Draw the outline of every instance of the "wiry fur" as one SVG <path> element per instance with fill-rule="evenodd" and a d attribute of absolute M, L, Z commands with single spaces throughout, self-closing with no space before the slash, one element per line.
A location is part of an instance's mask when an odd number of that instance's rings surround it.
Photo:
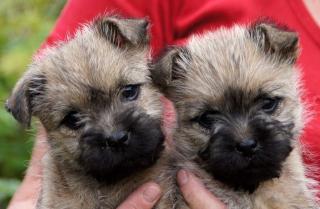
<path fill-rule="evenodd" d="M 133 191 L 143 183 L 152 179 L 157 181 L 167 156 L 167 150 L 164 150 L 164 137 L 161 130 L 161 123 L 162 107 L 160 99 L 161 94 L 153 84 L 150 75 L 149 67 L 148 24 L 146 20 L 140 19 L 123 19 L 116 17 L 102 17 L 85 26 L 77 32 L 73 38 L 54 47 L 46 49 L 39 57 L 35 59 L 28 70 L 16 86 L 6 105 L 7 108 L 17 120 L 26 126 L 30 124 L 31 115 L 39 119 L 47 131 L 49 149 L 43 161 L 44 167 L 42 189 L 37 208 L 64 209 L 81 209 L 115 208 Z M 111 147 L 108 137 L 114 132 L 121 130 L 128 131 L 129 143 L 122 146 Z M 140 84 L 140 93 L 135 101 L 123 101 L 121 95 L 123 88 L 132 84 Z M 79 121 L 72 126 L 64 121 L 72 121 L 75 117 L 79 117 Z M 78 113 L 66 120 L 66 118 L 71 111 Z M 74 125 L 78 130 L 72 130 Z"/>
<path fill-rule="evenodd" d="M 157 62 L 153 74 L 153 79 L 174 103 L 177 111 L 178 119 L 178 127 L 174 137 L 175 145 L 177 152 L 173 158 L 174 162 L 171 166 L 171 174 L 167 177 L 173 176 L 178 169 L 183 168 L 195 173 L 203 181 L 207 188 L 227 204 L 229 209 L 318 209 L 315 202 L 305 174 L 305 170 L 301 157 L 299 138 L 305 123 L 305 111 L 300 97 L 301 89 L 298 70 L 294 65 L 298 52 L 298 38 L 296 33 L 279 28 L 273 24 L 261 22 L 248 27 L 236 26 L 230 29 L 222 29 L 202 35 L 192 37 L 184 47 L 174 47 L 166 53 L 164 57 Z M 261 159 L 252 158 L 252 162 L 233 150 L 234 144 L 241 142 L 247 137 L 254 137 L 262 147 L 256 155 Z M 276 111 L 270 115 L 263 113 L 259 108 L 260 97 L 269 96 L 282 98 Z M 171 199 L 175 208 L 188 208 L 175 184 L 171 184 L 171 189 L 165 194 L 165 198 Z M 203 128 L 199 123 L 199 118 L 205 111 L 212 111 L 215 123 L 208 129 Z"/>

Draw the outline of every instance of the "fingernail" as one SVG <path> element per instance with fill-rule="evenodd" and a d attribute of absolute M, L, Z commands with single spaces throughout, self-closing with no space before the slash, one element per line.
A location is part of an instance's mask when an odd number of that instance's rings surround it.
<path fill-rule="evenodd" d="M 189 175 L 187 171 L 183 170 L 180 170 L 178 173 L 178 181 L 180 185 L 183 185 L 187 183 L 189 179 Z"/>
<path fill-rule="evenodd" d="M 161 192 L 159 186 L 152 184 L 154 185 L 149 185 L 143 192 L 143 196 L 145 200 L 151 203 L 155 202 L 159 197 Z"/>

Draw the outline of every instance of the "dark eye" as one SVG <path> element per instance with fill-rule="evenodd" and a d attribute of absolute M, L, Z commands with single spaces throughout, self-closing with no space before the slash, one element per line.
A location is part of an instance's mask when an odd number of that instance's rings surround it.
<path fill-rule="evenodd" d="M 82 124 L 80 124 L 79 113 L 76 111 L 70 111 L 64 118 L 61 123 L 63 125 L 69 128 L 69 129 L 76 130 L 80 128 L 81 126 L 82 128 Z"/>
<path fill-rule="evenodd" d="M 134 85 L 128 85 L 123 88 L 121 94 L 123 100 L 126 101 L 131 101 L 136 100 L 139 94 L 140 89 L 140 85 L 138 84 Z"/>
<path fill-rule="evenodd" d="M 218 111 L 206 111 L 208 112 L 204 112 L 203 114 L 198 117 L 197 118 L 197 122 L 203 127 L 207 129 L 210 129 L 215 121 L 216 120 L 216 116 L 220 114 Z"/>
<path fill-rule="evenodd" d="M 262 105 L 262 109 L 265 113 L 270 114 L 274 113 L 278 106 L 280 101 L 280 98 L 267 98 L 263 99 Z"/>

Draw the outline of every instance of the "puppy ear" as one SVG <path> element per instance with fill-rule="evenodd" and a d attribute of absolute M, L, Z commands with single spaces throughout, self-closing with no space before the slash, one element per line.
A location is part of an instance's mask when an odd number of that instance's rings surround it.
<path fill-rule="evenodd" d="M 168 49 L 161 58 L 156 61 L 152 69 L 151 70 L 151 75 L 154 83 L 162 89 L 164 90 L 165 89 L 171 85 L 173 81 L 177 80 L 181 80 L 184 79 L 189 65 L 191 61 L 191 55 L 188 49 L 184 47 L 173 47 L 169 49 Z"/>
<path fill-rule="evenodd" d="M 251 37 L 254 41 L 258 43 L 259 47 L 267 54 L 274 55 L 278 57 L 280 61 L 284 61 L 290 64 L 294 64 L 296 62 L 298 55 L 298 41 L 299 39 L 297 33 L 290 31 L 284 27 L 280 27 L 272 23 L 264 22 L 260 22 L 252 25 L 249 29 L 249 33 Z"/>
<path fill-rule="evenodd" d="M 10 97 L 6 102 L 5 106 L 6 110 L 12 114 L 17 121 L 21 123 L 25 127 L 29 127 L 30 125 L 32 113 L 32 106 L 33 108 L 35 98 L 43 94 L 46 81 L 45 77 L 42 75 L 35 75 L 28 71 L 18 82 L 15 87 Z"/>
<path fill-rule="evenodd" d="M 95 26 L 99 34 L 101 35 L 113 44 L 118 47 L 122 47 L 125 45 L 131 45 L 135 46 L 144 45 L 148 44 L 149 40 L 148 30 L 149 22 L 145 19 L 123 19 L 116 17 L 105 17 L 97 19 L 94 23 L 94 27 Z"/>

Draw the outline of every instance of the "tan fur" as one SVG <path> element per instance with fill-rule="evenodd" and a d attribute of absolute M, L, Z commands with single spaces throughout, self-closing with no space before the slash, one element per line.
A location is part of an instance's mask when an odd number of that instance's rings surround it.
<path fill-rule="evenodd" d="M 193 36 L 187 43 L 185 47 L 177 47 L 168 52 L 158 63 L 153 73 L 154 80 L 174 103 L 178 113 L 178 127 L 174 136 L 175 145 L 180 153 L 176 154 L 171 176 L 180 168 L 188 169 L 196 174 L 205 184 L 207 188 L 228 205 L 229 209 L 314 209 L 319 208 L 314 201 L 312 190 L 309 186 L 310 181 L 305 174 L 305 169 L 302 161 L 299 140 L 305 121 L 306 112 L 303 107 L 303 103 L 300 99 L 301 89 L 299 71 L 293 65 L 297 55 L 297 49 L 285 50 L 276 48 L 281 44 L 293 45 L 290 41 L 296 42 L 296 38 L 294 33 L 279 30 L 268 24 L 259 24 L 254 30 L 268 31 L 270 42 L 276 46 L 262 46 L 261 41 L 264 37 L 258 33 L 254 38 L 250 37 L 249 27 L 235 26 L 230 29 L 221 29 L 215 32 L 210 32 L 203 35 Z M 286 96 L 284 100 L 274 115 L 280 121 L 284 123 L 292 121 L 295 123 L 294 132 L 293 150 L 283 165 L 281 176 L 262 183 L 253 194 L 233 190 L 214 179 L 201 168 L 201 164 L 189 159 L 197 159 L 197 153 L 208 143 L 208 133 L 196 123 L 190 121 L 202 112 L 206 106 L 217 108 L 225 105 L 223 92 L 230 87 L 238 88 L 255 95 L 261 89 L 274 95 Z M 167 194 L 167 199 L 177 199 L 174 208 L 188 208 L 183 200 L 177 187 L 173 185 Z M 237 127 L 240 132 L 247 127 Z M 176 196 L 171 193 L 177 192 Z M 245 136 L 246 132 L 241 133 Z M 265 47 L 265 51 L 261 50 Z"/>
<path fill-rule="evenodd" d="M 133 175 L 114 185 L 105 186 L 100 184 L 96 181 L 78 173 L 69 171 L 62 167 L 57 166 L 48 155 L 44 162 L 47 166 L 43 175 L 43 185 L 41 199 L 38 206 L 39 209 L 45 208 L 74 209 L 78 208 L 87 209 L 95 208 L 104 209 L 114 209 L 127 198 L 129 194 L 130 194 L 142 184 L 149 181 L 159 181 L 159 173 L 161 173 L 166 165 L 161 161 L 166 161 L 165 157 L 161 158 L 156 165 L 136 175 Z M 160 206 L 165 202 L 164 200 L 159 202 L 159 208 L 168 208 L 167 205 Z M 166 152 L 164 156 L 168 155 Z"/>

